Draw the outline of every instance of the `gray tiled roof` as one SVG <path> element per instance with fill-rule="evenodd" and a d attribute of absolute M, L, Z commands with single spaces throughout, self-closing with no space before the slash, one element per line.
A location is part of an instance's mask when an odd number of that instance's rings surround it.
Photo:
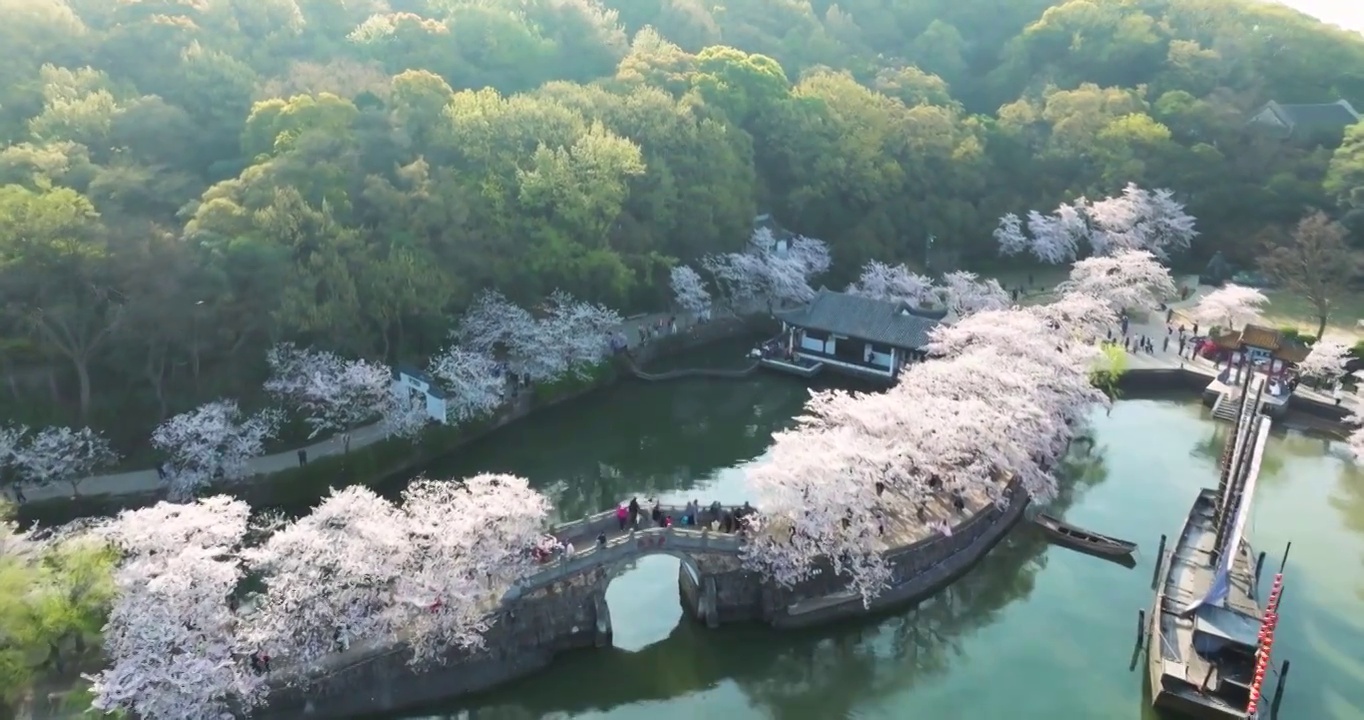
<path fill-rule="evenodd" d="M 823 290 L 805 307 L 777 314 L 778 318 L 792 325 L 807 329 L 823 331 L 901 348 L 918 350 L 927 345 L 929 332 L 940 324 L 940 320 L 916 313 L 906 304 Z"/>
<path fill-rule="evenodd" d="M 1263 108 L 1268 110 L 1286 126 L 1293 129 L 1313 130 L 1320 129 L 1338 129 L 1360 122 L 1360 116 L 1347 101 L 1341 100 L 1333 103 L 1305 104 L 1283 104 L 1271 101 Z"/>

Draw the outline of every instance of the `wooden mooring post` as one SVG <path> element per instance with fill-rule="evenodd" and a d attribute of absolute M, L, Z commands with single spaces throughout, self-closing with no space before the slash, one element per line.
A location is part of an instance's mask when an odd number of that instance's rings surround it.
<path fill-rule="evenodd" d="M 1279 570 L 1279 573 L 1282 574 L 1286 566 L 1287 561 L 1292 545 L 1292 541 L 1289 541 L 1286 545 Z"/>
<path fill-rule="evenodd" d="M 1156 562 L 1151 581 L 1151 589 L 1155 589 L 1157 585 L 1160 572 L 1164 559 L 1165 550 L 1167 542 L 1167 536 L 1162 533 L 1159 543 L 1158 550 L 1156 554 Z"/>
<path fill-rule="evenodd" d="M 1254 575 L 1257 586 L 1260 579 L 1263 566 L 1266 559 L 1266 551 L 1261 551 L 1257 558 L 1255 569 L 1255 575 Z"/>
<path fill-rule="evenodd" d="M 1145 609 L 1139 609 L 1138 614 L 1138 621 L 1136 631 L 1136 644 L 1139 648 L 1142 643 L 1145 627 L 1146 629 L 1146 613 Z"/>
<path fill-rule="evenodd" d="M 1282 664 L 1279 672 L 1273 700 L 1271 704 L 1271 717 L 1277 717 L 1279 712 L 1281 702 L 1287 678 L 1291 664 L 1289 660 L 1285 659 Z"/>

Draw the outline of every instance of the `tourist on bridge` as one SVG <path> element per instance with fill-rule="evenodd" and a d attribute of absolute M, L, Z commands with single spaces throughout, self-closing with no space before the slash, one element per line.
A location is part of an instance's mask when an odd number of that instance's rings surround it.
<path fill-rule="evenodd" d="M 651 518 L 655 527 L 662 527 L 664 519 L 664 514 L 661 508 L 661 505 L 656 499 L 651 512 Z"/>
<path fill-rule="evenodd" d="M 624 531 L 629 522 L 630 514 L 626 503 L 621 503 L 616 510 L 616 516 L 620 530 Z"/>
<path fill-rule="evenodd" d="M 629 522 L 630 528 L 633 529 L 637 528 L 638 524 L 638 519 L 640 511 L 640 505 L 636 496 L 628 503 Z"/>

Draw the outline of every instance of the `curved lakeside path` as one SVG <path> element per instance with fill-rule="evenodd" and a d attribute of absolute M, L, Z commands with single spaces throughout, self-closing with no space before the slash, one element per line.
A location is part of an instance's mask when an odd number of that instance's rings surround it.
<path fill-rule="evenodd" d="M 90 477 L 80 482 L 80 497 L 113 496 L 147 494 L 160 491 L 164 486 L 153 468 Z M 309 462 L 326 457 L 343 454 L 344 450 L 342 436 L 338 434 L 307 445 L 253 458 L 248 463 L 247 477 L 271 474 L 298 467 L 298 450 L 306 450 Z M 685 313 L 653 313 L 632 316 L 616 327 L 614 331 L 623 335 L 629 348 L 640 346 L 639 330 L 643 327 L 652 327 L 661 319 L 666 322 L 671 317 L 677 317 L 677 333 L 694 326 L 694 318 Z M 25 486 L 24 493 L 27 503 L 71 498 L 70 486 L 65 483 L 54 483 L 44 486 Z M 376 423 L 350 431 L 352 451 L 381 441 L 386 437 L 380 425 Z"/>
<path fill-rule="evenodd" d="M 1192 359 L 1179 357 L 1176 342 L 1167 350 L 1160 349 L 1167 330 L 1162 312 L 1152 311 L 1146 323 L 1130 322 L 1129 334 L 1133 336 L 1146 335 L 1156 343 L 1155 353 L 1127 352 L 1129 370 L 1160 370 L 1183 369 L 1206 375 L 1211 381 L 1217 374 L 1212 362 L 1201 357 Z M 132 495 L 154 493 L 164 487 L 153 468 L 87 478 L 80 485 L 80 497 Z M 316 459 L 342 454 L 344 450 L 341 435 L 336 435 L 308 445 L 254 458 L 248 462 L 248 477 L 277 473 L 298 466 L 298 450 L 305 449 L 310 462 Z M 624 336 L 628 348 L 640 345 L 639 329 L 644 326 L 653 326 L 661 319 L 676 317 L 679 332 L 692 326 L 695 320 L 688 314 L 653 313 L 629 317 L 615 330 Z M 68 484 L 54 483 L 46 486 L 25 488 L 26 500 L 32 502 L 71 497 Z M 384 439 L 385 435 L 378 424 L 355 429 L 351 433 L 351 449 L 364 447 Z M 1193 306 L 1202 293 L 1202 288 L 1187 299 L 1170 305 L 1175 309 L 1174 327 L 1193 324 L 1181 314 Z M 1300 385 L 1293 393 L 1324 404 L 1334 404 L 1334 398 L 1329 394 Z M 1361 402 L 1354 393 L 1344 393 L 1341 406 L 1360 414 Z M 1042 293 L 1030 297 L 1033 301 L 1045 299 L 1050 293 Z"/>

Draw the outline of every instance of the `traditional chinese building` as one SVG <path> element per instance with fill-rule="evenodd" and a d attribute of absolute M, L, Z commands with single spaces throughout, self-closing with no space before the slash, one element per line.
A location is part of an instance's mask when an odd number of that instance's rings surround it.
<path fill-rule="evenodd" d="M 395 390 L 408 392 L 414 395 L 424 398 L 424 403 L 428 416 L 435 421 L 443 424 L 447 422 L 447 413 L 446 394 L 434 377 L 427 373 L 407 364 L 399 364 L 394 370 Z"/>
<path fill-rule="evenodd" d="M 906 303 L 882 300 L 821 289 L 817 296 L 803 308 L 776 314 L 783 326 L 783 334 L 766 348 L 763 362 L 767 366 L 807 376 L 812 375 L 826 367 L 834 371 L 874 380 L 893 381 L 905 364 L 923 358 L 930 332 L 941 324 L 945 313 L 912 308 Z"/>
<path fill-rule="evenodd" d="M 1240 383 L 1240 374 L 1246 370 L 1267 374 L 1262 411 L 1277 416 L 1285 411 L 1292 393 L 1288 385 L 1294 370 L 1307 356 L 1309 348 L 1276 329 L 1253 324 L 1248 324 L 1239 331 L 1231 331 L 1209 338 L 1217 359 L 1224 367 L 1208 388 L 1205 394 L 1213 402 L 1214 414 L 1235 404 Z"/>

